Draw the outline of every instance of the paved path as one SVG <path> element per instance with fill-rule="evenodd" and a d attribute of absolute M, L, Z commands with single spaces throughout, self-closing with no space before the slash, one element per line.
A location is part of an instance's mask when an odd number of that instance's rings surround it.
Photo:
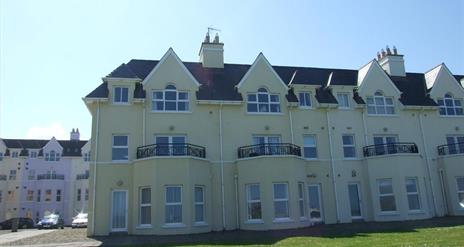
<path fill-rule="evenodd" d="M 56 230 L 43 230 L 30 229 L 26 230 L 18 230 L 18 232 L 13 232 L 7 233 L 0 235 L 0 246 L 2 246 L 10 242 L 12 242 L 20 240 L 26 238 L 33 237 L 47 233 L 49 233 L 54 231 Z"/>

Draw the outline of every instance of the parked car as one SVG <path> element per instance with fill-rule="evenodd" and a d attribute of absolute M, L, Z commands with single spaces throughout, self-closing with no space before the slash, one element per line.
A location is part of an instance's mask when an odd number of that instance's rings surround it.
<path fill-rule="evenodd" d="M 59 228 L 64 229 L 64 221 L 62 217 L 60 215 L 56 214 L 51 214 L 46 216 L 36 224 L 39 230 L 41 229 L 48 228 L 53 228 L 57 229 Z"/>
<path fill-rule="evenodd" d="M 86 213 L 78 213 L 73 219 L 71 226 L 72 228 L 87 227 L 88 219 L 88 214 Z"/>
<path fill-rule="evenodd" d="M 13 220 L 18 219 L 18 228 L 23 229 L 32 228 L 34 227 L 34 223 L 32 219 L 28 218 L 11 218 L 0 223 L 0 229 L 11 229 L 12 227 Z"/>

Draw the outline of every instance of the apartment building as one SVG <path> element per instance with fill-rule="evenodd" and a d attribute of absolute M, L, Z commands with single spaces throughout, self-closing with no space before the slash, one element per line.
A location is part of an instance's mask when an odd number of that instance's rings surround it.
<path fill-rule="evenodd" d="M 90 166 L 89 235 L 107 235 L 113 232 L 126 232 L 130 234 L 183 234 L 235 229 L 262 230 L 304 227 L 316 224 L 361 221 L 388 221 L 422 219 L 445 215 L 464 215 L 464 153 L 463 76 L 453 75 L 443 63 L 424 73 L 406 73 L 404 58 L 395 48 L 384 50 L 358 70 L 280 66 L 271 65 L 262 53 L 249 65 L 223 63 L 224 45 L 217 36 L 211 41 L 207 35 L 199 50 L 199 62 L 183 62 L 171 48 L 160 60 L 132 60 L 122 64 L 102 79 L 102 83 L 83 99 L 92 116 L 92 161 Z"/>
<path fill-rule="evenodd" d="M 77 212 L 86 211 L 89 194 L 88 184 L 90 152 L 90 142 L 80 140 L 79 130 L 72 129 L 70 140 L 57 140 L 53 137 L 49 140 L 7 139 L 0 139 L 0 221 L 14 217 L 24 217 L 31 218 L 36 222 L 44 216 L 54 212 L 63 216 L 66 224 L 70 224 Z"/>

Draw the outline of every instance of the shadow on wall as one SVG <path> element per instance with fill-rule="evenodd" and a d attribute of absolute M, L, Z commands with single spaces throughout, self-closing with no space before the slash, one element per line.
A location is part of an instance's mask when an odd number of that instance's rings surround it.
<path fill-rule="evenodd" d="M 444 217 L 425 220 L 394 222 L 365 222 L 330 225 L 320 225 L 304 228 L 285 230 L 259 231 L 245 231 L 241 230 L 184 235 L 167 236 L 149 235 L 151 236 L 133 235 L 117 235 L 101 237 L 91 237 L 94 239 L 102 242 L 102 246 L 127 245 L 127 246 L 140 245 L 145 245 L 149 246 L 156 245 L 168 246 L 197 245 L 229 245 L 233 246 L 238 245 L 271 245 L 290 237 L 303 237 L 308 236 L 332 239 L 337 238 L 367 237 L 372 233 L 400 233 L 417 232 L 417 229 L 435 227 L 447 227 L 460 225 L 464 225 L 464 217 Z"/>

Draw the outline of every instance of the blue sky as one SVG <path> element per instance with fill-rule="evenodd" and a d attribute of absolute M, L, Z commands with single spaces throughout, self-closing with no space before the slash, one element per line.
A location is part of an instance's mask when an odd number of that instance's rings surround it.
<path fill-rule="evenodd" d="M 400 53 L 405 55 L 407 72 L 424 72 L 444 61 L 453 73 L 464 75 L 464 1 L 427 0 L 393 1 L 167 1 L 87 1 L 81 0 L 59 1 L 44 1 L 0 0 L 0 137 L 9 138 L 69 138 L 68 132 L 73 128 L 79 127 L 82 138 L 90 138 L 91 117 L 81 98 L 100 84 L 102 78 L 119 65 L 133 58 L 146 59 L 160 59 L 169 47 L 173 48 L 183 61 L 197 61 L 199 47 L 209 25 L 221 29 L 221 39 L 225 44 L 225 59 L 227 63 L 251 63 L 261 51 L 273 65 L 290 65 L 357 69 L 375 57 L 376 52 L 387 45 L 396 45 Z"/>

